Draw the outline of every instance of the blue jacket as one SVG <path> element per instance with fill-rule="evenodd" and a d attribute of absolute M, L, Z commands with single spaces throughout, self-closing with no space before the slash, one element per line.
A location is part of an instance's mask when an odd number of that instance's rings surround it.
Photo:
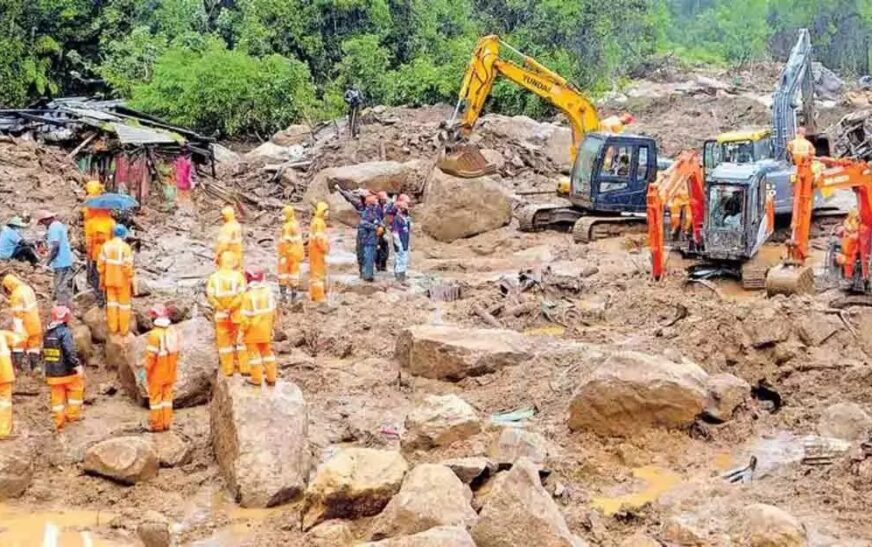
<path fill-rule="evenodd" d="M 14 228 L 10 226 L 4 226 L 0 232 L 0 259 L 7 260 L 11 258 L 18 244 L 23 239 L 20 233 Z"/>
<path fill-rule="evenodd" d="M 407 251 L 410 249 L 411 224 L 412 222 L 408 214 L 403 212 L 398 209 L 395 213 L 391 227 L 392 233 L 394 236 L 395 244 L 398 239 L 402 251 Z"/>
<path fill-rule="evenodd" d="M 372 205 L 367 207 L 360 212 L 360 221 L 358 225 L 358 236 L 361 240 L 361 244 L 365 246 L 376 246 L 378 242 L 377 228 L 381 223 L 377 206 Z"/>

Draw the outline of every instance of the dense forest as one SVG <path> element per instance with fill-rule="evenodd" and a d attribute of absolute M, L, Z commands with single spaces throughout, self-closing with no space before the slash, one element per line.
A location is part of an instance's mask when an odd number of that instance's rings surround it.
<path fill-rule="evenodd" d="M 862 74 L 869 71 L 872 0 L 550 0 L 0 0 L 0 106 L 21 106 L 41 97 L 77 94 L 97 94 L 128 99 L 133 106 L 222 137 L 265 135 L 296 120 L 316 121 L 342 112 L 342 91 L 353 82 L 361 86 L 372 104 L 419 104 L 454 101 L 462 73 L 478 35 L 496 33 L 521 50 L 553 68 L 593 94 L 618 87 L 629 77 L 642 76 L 653 61 L 668 54 L 686 63 L 735 64 L 786 56 L 799 26 L 811 29 L 817 59 L 844 73 Z M 505 84 L 496 87 L 492 108 L 503 112 L 541 114 L 544 106 L 534 97 Z"/>

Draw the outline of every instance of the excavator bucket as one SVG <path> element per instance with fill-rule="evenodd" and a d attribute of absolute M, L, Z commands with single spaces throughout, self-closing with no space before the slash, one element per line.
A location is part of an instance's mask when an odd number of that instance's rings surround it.
<path fill-rule="evenodd" d="M 475 178 L 494 173 L 496 170 L 496 166 L 490 163 L 482 154 L 477 146 L 468 144 L 446 151 L 437 164 L 440 170 L 450 175 L 462 178 Z"/>
<path fill-rule="evenodd" d="M 773 296 L 779 294 L 789 295 L 796 294 L 812 294 L 815 290 L 813 268 L 806 266 L 796 266 L 780 264 L 770 269 L 766 278 L 766 290 L 768 296 Z"/>

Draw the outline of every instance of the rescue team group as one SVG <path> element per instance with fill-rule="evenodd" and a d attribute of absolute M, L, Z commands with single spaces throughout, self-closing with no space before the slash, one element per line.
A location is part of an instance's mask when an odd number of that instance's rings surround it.
<path fill-rule="evenodd" d="M 13 438 L 12 397 L 15 374 L 44 375 L 50 390 L 51 411 L 57 431 L 62 431 L 66 423 L 81 420 L 85 386 L 84 370 L 69 326 L 73 259 L 67 227 L 50 211 L 36 213 L 37 224 L 47 226 L 45 264 L 54 271 L 53 301 L 48 329 L 43 332 L 35 291 L 13 273 L 3 276 L 2 287 L 9 300 L 9 314 L 0 315 L 0 440 Z M 220 371 L 227 376 L 242 374 L 252 386 L 275 385 L 278 367 L 272 345 L 277 302 L 260 267 L 243 268 L 243 233 L 232 206 L 221 210 L 223 221 L 215 247 L 216 270 L 207 281 L 207 298 L 213 308 Z M 109 334 L 126 338 L 129 334 L 134 276 L 133 251 L 126 241 L 128 229 L 114 220 L 111 210 L 83 207 L 87 278 L 97 297 L 97 304 L 105 310 Z M 357 234 L 357 255 L 361 278 L 372 282 L 374 268 L 386 269 L 387 256 L 382 241 L 393 242 L 396 279 L 405 281 L 411 230 L 410 199 L 404 194 L 391 201 L 386 195 L 340 191 L 354 205 L 361 218 Z M 149 428 L 156 432 L 170 430 L 173 419 L 173 391 L 182 343 L 165 305 L 157 304 L 148 311 L 155 327 L 148 333 L 144 363 L 137 371 L 137 380 L 147 387 L 149 399 Z M 277 246 L 280 300 L 297 299 L 302 263 L 307 254 L 303 234 L 292 206 L 283 208 L 284 221 Z M 328 205 L 321 201 L 316 205 L 308 236 L 309 296 L 314 303 L 327 300 Z M 12 217 L 0 233 L 0 260 L 20 260 L 38 264 L 40 254 L 18 231 L 28 225 L 19 217 Z M 98 181 L 89 181 L 84 188 L 89 199 L 103 194 L 103 187 Z"/>

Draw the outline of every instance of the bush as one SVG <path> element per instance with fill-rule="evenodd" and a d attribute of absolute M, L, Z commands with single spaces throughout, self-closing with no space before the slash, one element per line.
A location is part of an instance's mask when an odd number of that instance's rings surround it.
<path fill-rule="evenodd" d="M 268 135 L 288 125 L 312 108 L 315 102 L 314 86 L 308 69 L 303 63 L 277 55 L 256 58 L 240 51 L 228 51 L 222 41 L 212 39 L 201 51 L 183 47 L 171 47 L 158 57 L 151 81 L 133 86 L 131 106 L 166 117 L 176 123 L 223 136 L 250 135 Z"/>

